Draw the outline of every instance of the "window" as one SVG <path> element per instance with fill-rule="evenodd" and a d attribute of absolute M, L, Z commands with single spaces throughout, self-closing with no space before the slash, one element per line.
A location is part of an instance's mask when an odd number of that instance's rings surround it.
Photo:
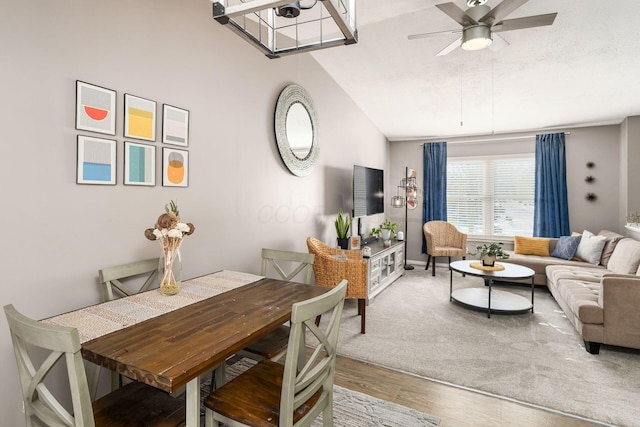
<path fill-rule="evenodd" d="M 534 154 L 481 157 L 450 158 L 447 161 L 447 211 L 448 221 L 455 225 L 460 231 L 471 234 L 502 236 L 512 236 L 517 235 L 532 236 L 533 230 L 535 179 L 535 159 Z"/>

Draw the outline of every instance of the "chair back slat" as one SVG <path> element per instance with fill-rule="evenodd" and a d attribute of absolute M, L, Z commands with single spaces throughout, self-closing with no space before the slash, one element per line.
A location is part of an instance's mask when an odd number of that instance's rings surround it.
<path fill-rule="evenodd" d="M 266 276 L 268 272 L 268 267 L 271 266 L 278 274 L 281 279 L 294 282 L 294 278 L 304 271 L 305 273 L 303 283 L 310 284 L 313 270 L 312 271 L 315 255 L 307 253 L 303 253 L 262 248 L 262 260 L 261 275 Z M 296 267 L 288 273 L 285 270 L 284 266 L 291 267 L 292 262 Z"/>
<path fill-rule="evenodd" d="M 305 419 L 314 420 L 327 404 L 331 405 L 332 399 L 336 352 L 339 328 L 347 285 L 347 280 L 342 280 L 337 286 L 324 294 L 306 301 L 294 304 L 292 308 L 291 327 L 284 371 L 280 409 L 280 426 L 293 425 L 293 411 L 320 391 L 320 396 L 315 406 L 305 415 Z M 299 345 L 305 338 L 307 329 L 318 343 L 307 341 L 307 346 L 312 344 L 313 352 L 303 365 L 299 367 L 299 353 L 307 350 Z M 329 321 L 321 327 L 315 325 L 316 317 L 330 312 Z M 307 424 L 303 421 L 298 421 L 302 426 Z"/>
<path fill-rule="evenodd" d="M 144 260 L 102 269 L 98 270 L 99 280 L 103 287 L 103 301 L 110 301 L 120 297 L 134 295 L 151 289 L 154 284 L 159 283 L 158 274 L 162 267 L 162 263 L 160 258 L 154 258 L 152 259 Z M 140 279 L 146 274 L 148 276 L 142 285 L 132 288 L 133 284 L 138 284 Z"/>

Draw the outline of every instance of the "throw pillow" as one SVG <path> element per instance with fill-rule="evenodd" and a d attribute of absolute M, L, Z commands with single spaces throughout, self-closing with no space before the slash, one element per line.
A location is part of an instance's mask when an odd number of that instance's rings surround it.
<path fill-rule="evenodd" d="M 624 238 L 624 236 L 614 232 L 606 230 L 602 230 L 597 234 L 600 236 L 604 236 L 607 240 L 604 247 L 601 257 L 600 264 L 606 268 L 607 268 L 609 260 L 616 246 L 620 240 Z"/>
<path fill-rule="evenodd" d="M 607 238 L 603 236 L 597 236 L 587 230 L 583 230 L 582 237 L 578 246 L 575 256 L 590 264 L 599 265 L 601 257 Z"/>
<path fill-rule="evenodd" d="M 582 236 L 580 235 L 578 236 L 564 236 L 560 237 L 553 252 L 552 251 L 551 256 L 567 260 L 571 260 L 574 256 L 576 252 Z"/>
<path fill-rule="evenodd" d="M 607 269 L 617 274 L 637 274 L 640 264 L 640 242 L 631 238 L 623 238 L 617 245 L 608 262 Z"/>
<path fill-rule="evenodd" d="M 520 236 L 514 236 L 514 254 L 532 255 L 545 256 L 549 256 L 549 238 L 539 238 Z"/>

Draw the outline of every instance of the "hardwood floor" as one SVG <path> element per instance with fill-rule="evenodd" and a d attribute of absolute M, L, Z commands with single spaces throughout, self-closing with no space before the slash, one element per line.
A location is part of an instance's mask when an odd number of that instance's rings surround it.
<path fill-rule="evenodd" d="M 336 364 L 335 384 L 425 412 L 440 418 L 440 427 L 462 427 L 466 426 L 481 427 L 513 426 L 526 427 L 556 426 L 571 427 L 595 426 L 600 424 L 562 415 L 499 398 L 486 395 L 395 371 L 347 358 L 339 357 Z"/>

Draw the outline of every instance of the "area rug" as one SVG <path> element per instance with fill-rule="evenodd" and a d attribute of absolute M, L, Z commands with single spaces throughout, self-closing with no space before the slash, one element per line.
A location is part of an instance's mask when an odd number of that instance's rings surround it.
<path fill-rule="evenodd" d="M 341 355 L 457 385 L 613 425 L 640 426 L 640 351 L 602 346 L 599 356 L 586 353 L 581 339 L 551 295 L 544 289 L 537 289 L 535 295 L 535 312 L 515 315 L 494 314 L 488 319 L 485 312 L 471 309 L 449 301 L 449 270 L 440 267 L 436 277 L 419 267 L 410 271 L 374 299 L 366 309 L 366 334 L 360 334 L 360 322 L 355 301 L 346 300 L 341 327 L 338 350 Z M 483 286 L 482 278 L 464 277 L 456 273 L 454 277 L 454 288 Z M 531 298 L 530 287 L 500 284 L 497 288 Z"/>
<path fill-rule="evenodd" d="M 439 426 L 439 418 L 392 402 L 386 401 L 358 392 L 334 385 L 334 426 L 339 427 L 433 427 Z M 249 359 L 243 358 L 228 366 L 226 372 L 227 380 L 231 380 L 254 364 L 255 362 Z M 202 396 L 206 395 L 210 389 L 210 383 L 202 383 Z M 313 422 L 312 427 L 322 427 L 322 414 Z"/>

